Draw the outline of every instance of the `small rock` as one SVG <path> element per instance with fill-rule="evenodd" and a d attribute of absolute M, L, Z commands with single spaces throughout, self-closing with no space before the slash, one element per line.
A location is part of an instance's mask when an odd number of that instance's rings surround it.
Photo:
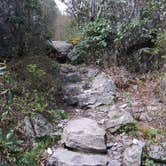
<path fill-rule="evenodd" d="M 77 71 L 77 70 L 76 66 L 63 64 L 63 65 L 60 66 L 60 75 L 62 76 L 66 76 L 63 74 L 67 74 L 72 73 Z"/>
<path fill-rule="evenodd" d="M 133 144 L 138 145 L 139 143 L 139 142 L 137 139 L 133 139 Z"/>
<path fill-rule="evenodd" d="M 165 157 L 166 153 L 163 147 L 161 146 L 153 145 L 149 145 L 151 146 L 147 148 L 148 154 L 148 156 L 154 159 L 163 159 Z"/>
<path fill-rule="evenodd" d="M 70 121 L 64 129 L 63 135 L 62 138 L 65 145 L 66 146 L 73 149 L 80 150 L 87 152 L 106 152 L 105 137 L 105 131 L 101 128 L 98 126 L 97 122 L 91 119 L 85 118 L 81 118 L 79 119 L 78 119 Z"/>
<path fill-rule="evenodd" d="M 125 108 L 129 105 L 126 104 L 124 104 L 119 107 L 123 109 Z"/>
<path fill-rule="evenodd" d="M 105 119 L 101 119 L 98 123 L 99 125 L 103 125 L 105 121 Z"/>
<path fill-rule="evenodd" d="M 95 78 L 92 83 L 93 90 L 95 90 L 103 92 L 111 92 L 109 91 L 113 92 L 115 87 L 114 88 L 114 84 L 112 78 L 108 75 L 104 74 L 106 73 L 101 73 L 99 74 L 95 77 Z"/>
<path fill-rule="evenodd" d="M 144 147 L 145 146 L 145 142 L 139 141 L 141 140 L 133 139 L 133 141 L 132 141 L 134 145 L 139 145 L 140 147 Z"/>
<path fill-rule="evenodd" d="M 107 149 L 108 154 L 111 159 L 113 159 L 121 161 L 123 157 L 123 153 L 125 149 L 124 145 L 120 142 L 119 143 L 119 139 L 118 141 L 117 138 L 114 137 L 112 141 L 115 141 L 116 139 L 118 142 L 110 144 L 110 148 Z"/>
<path fill-rule="evenodd" d="M 91 78 L 96 77 L 96 76 L 98 72 L 98 70 L 97 69 L 89 68 L 85 70 L 87 71 L 86 72 L 85 75 L 89 78 Z"/>
<path fill-rule="evenodd" d="M 24 121 L 25 123 L 24 129 L 27 136 L 31 138 L 41 137 L 46 136 L 50 136 L 53 132 L 53 126 L 48 122 L 46 118 L 45 118 L 40 114 L 38 114 L 38 115 L 32 118 L 28 117 L 26 117 Z"/>
<path fill-rule="evenodd" d="M 75 109 L 75 112 L 80 113 L 82 111 L 79 109 Z"/>
<path fill-rule="evenodd" d="M 132 139 L 126 138 L 128 139 L 124 139 L 122 140 L 124 145 L 127 146 L 129 146 L 133 144 L 133 143 Z"/>
<path fill-rule="evenodd" d="M 76 152 L 71 151 L 64 149 L 60 148 L 55 151 L 54 152 L 48 160 L 47 166 L 107 166 L 110 164 L 108 163 L 112 164 L 112 163 L 107 156 L 101 155 L 91 154 L 87 154 Z M 110 165 L 111 166 L 113 166 L 114 165 Z"/>
<path fill-rule="evenodd" d="M 108 113 L 109 118 L 106 122 L 105 125 L 107 130 L 108 130 L 113 133 L 114 132 L 122 126 L 130 123 L 135 123 L 135 122 L 133 118 L 130 113 L 125 111 L 121 112 L 117 111 L 111 111 L 110 113 L 109 111 L 109 115 Z"/>
<path fill-rule="evenodd" d="M 49 155 L 53 154 L 53 152 L 50 147 L 49 149 L 48 147 L 47 152 Z"/>
<path fill-rule="evenodd" d="M 123 161 L 123 165 L 126 166 L 140 166 L 141 164 L 142 147 L 143 146 L 137 145 L 132 145 L 132 146 L 127 148 L 124 152 Z"/>
<path fill-rule="evenodd" d="M 148 121 L 148 122 L 152 121 L 152 118 L 150 117 L 149 116 L 147 113 L 142 113 L 139 118 L 139 120 L 144 121 Z"/>
<path fill-rule="evenodd" d="M 159 106 L 147 106 L 147 110 L 150 111 L 157 111 L 161 109 Z"/>

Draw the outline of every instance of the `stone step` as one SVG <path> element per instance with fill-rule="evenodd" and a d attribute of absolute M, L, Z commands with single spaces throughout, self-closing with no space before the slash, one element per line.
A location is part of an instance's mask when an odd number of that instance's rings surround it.
<path fill-rule="evenodd" d="M 66 147 L 76 150 L 85 151 L 83 152 L 101 153 L 106 153 L 105 134 L 105 130 L 98 126 L 98 125 L 96 121 L 91 119 L 85 118 L 79 118 L 81 119 L 77 119 L 70 121 L 64 129 L 62 137 L 62 141 Z"/>

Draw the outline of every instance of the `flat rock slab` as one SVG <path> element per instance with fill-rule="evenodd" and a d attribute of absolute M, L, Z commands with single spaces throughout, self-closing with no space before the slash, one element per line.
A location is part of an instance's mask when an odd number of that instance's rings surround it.
<path fill-rule="evenodd" d="M 76 152 L 70 151 L 66 149 L 60 148 L 56 150 L 48 160 L 47 166 L 108 166 L 109 164 L 109 160 L 107 156 L 103 155 L 91 154 L 87 154 Z"/>
<path fill-rule="evenodd" d="M 78 119 L 70 121 L 64 129 L 62 137 L 63 143 L 64 143 L 66 147 L 71 148 L 76 150 L 80 150 L 86 152 L 87 152 L 106 153 L 105 135 L 105 131 L 101 128 L 98 125 L 96 121 L 91 119 L 85 118 L 81 118 L 79 119 Z"/>
<path fill-rule="evenodd" d="M 114 132 L 122 126 L 127 124 L 134 123 L 135 123 L 134 119 L 133 118 L 129 112 L 123 111 L 124 112 L 116 111 L 110 111 L 108 115 L 109 117 L 107 121 L 106 120 L 105 125 L 106 129 L 113 133 Z"/>
<path fill-rule="evenodd" d="M 80 108 L 95 108 L 102 105 L 110 105 L 113 103 L 115 88 L 115 86 L 113 82 L 111 77 L 103 72 L 100 72 L 96 69 L 90 68 L 86 68 L 82 67 L 82 68 L 77 67 L 76 66 L 74 70 L 70 70 L 71 66 L 62 66 L 61 69 L 61 75 L 63 84 L 62 89 L 62 93 L 64 97 L 64 101 L 67 105 L 72 106 L 76 106 Z M 71 86 L 72 88 L 72 93 L 68 93 L 71 91 Z M 73 93 L 73 92 L 77 92 L 78 93 Z"/>

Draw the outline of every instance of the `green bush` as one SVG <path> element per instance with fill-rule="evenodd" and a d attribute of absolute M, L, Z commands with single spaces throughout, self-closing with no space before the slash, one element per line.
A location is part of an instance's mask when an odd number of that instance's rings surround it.
<path fill-rule="evenodd" d="M 140 19 L 129 19 L 117 25 L 115 18 L 110 20 L 102 18 L 100 18 L 94 21 L 89 22 L 81 26 L 81 30 L 80 30 L 82 37 L 83 35 L 82 41 L 77 44 L 76 48 L 76 52 L 79 56 L 79 62 L 87 62 L 85 63 L 94 62 L 104 59 L 106 56 L 118 65 L 124 65 L 133 71 L 144 69 L 144 72 L 151 70 L 158 69 L 161 65 L 162 58 L 159 52 L 163 52 L 163 48 L 156 46 L 159 40 L 158 33 L 162 33 L 162 28 L 161 21 L 156 19 L 153 15 L 157 15 L 157 11 L 160 11 L 161 7 L 158 3 L 154 3 L 150 1 L 151 2 L 147 2 L 140 12 Z M 144 48 L 149 48 L 153 50 L 153 55 L 146 52 L 138 53 Z"/>
<path fill-rule="evenodd" d="M 83 37 L 83 39 L 76 47 L 77 54 L 81 55 L 80 56 L 81 61 L 83 61 L 88 60 L 85 62 L 89 62 L 92 61 L 96 59 L 100 59 L 101 54 L 100 54 L 102 49 L 103 50 L 110 46 L 110 43 L 112 43 L 114 38 L 115 32 L 115 30 L 111 24 L 111 22 L 107 20 L 103 19 L 99 19 L 99 20 L 94 21 L 83 25 L 80 32 Z"/>
<path fill-rule="evenodd" d="M 42 83 L 42 80 L 45 79 L 46 75 L 46 72 L 42 69 L 39 68 L 39 66 L 38 68 L 36 64 L 30 64 L 26 66 L 26 69 L 28 73 L 27 74 L 28 77 L 27 78 L 30 88 L 31 87 L 34 89 L 41 89 L 42 87 L 41 88 Z"/>

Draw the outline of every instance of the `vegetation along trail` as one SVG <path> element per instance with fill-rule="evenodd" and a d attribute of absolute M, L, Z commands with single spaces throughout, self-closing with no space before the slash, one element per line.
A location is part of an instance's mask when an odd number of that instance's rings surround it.
<path fill-rule="evenodd" d="M 126 166 L 166 166 L 166 66 L 165 62 L 166 56 L 166 34 L 165 30 L 166 22 L 166 5 L 165 0 L 86 0 L 4 0 L 0 0 L 0 7 L 0 166 Z"/>

